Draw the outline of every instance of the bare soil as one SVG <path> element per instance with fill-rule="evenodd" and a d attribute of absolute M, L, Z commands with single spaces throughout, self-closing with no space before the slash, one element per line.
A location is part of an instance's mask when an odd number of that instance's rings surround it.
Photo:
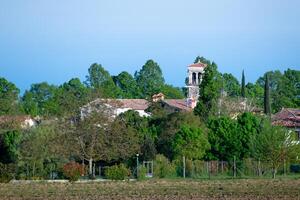
<path fill-rule="evenodd" d="M 300 199 L 300 179 L 278 180 L 254 179 L 244 179 L 242 180 L 157 180 L 153 180 L 136 182 L 120 181 L 112 182 L 84 183 L 16 183 L 0 184 L 0 199 L 23 200 L 23 199 L 34 200 L 38 199 L 42 200 L 47 199 L 83 200 L 85 199 L 92 200 L 123 199 L 121 200 L 138 199 L 146 200 L 165 199 L 197 199 L 201 200 L 208 199 L 228 199 L 241 200 L 264 199 L 268 200 L 273 199 L 285 199 L 287 200 Z"/>

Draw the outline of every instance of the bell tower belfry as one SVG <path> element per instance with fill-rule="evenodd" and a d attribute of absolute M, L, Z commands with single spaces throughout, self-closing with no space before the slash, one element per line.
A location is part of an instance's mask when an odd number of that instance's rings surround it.
<path fill-rule="evenodd" d="M 207 65 L 199 61 L 198 63 L 195 63 L 188 66 L 188 71 L 187 69 L 188 75 L 188 82 L 186 87 L 188 88 L 187 101 L 188 106 L 192 108 L 193 108 L 196 106 L 199 96 L 199 86 L 202 80 L 203 75 L 204 73 L 204 69 Z"/>

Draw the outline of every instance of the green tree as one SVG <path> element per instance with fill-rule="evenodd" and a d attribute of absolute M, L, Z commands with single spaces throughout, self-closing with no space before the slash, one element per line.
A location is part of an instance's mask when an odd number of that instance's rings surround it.
<path fill-rule="evenodd" d="M 137 111 L 130 110 L 126 112 L 121 114 L 116 118 L 118 119 L 124 122 L 125 122 L 126 126 L 129 127 L 134 128 L 137 132 L 140 139 L 140 151 L 141 149 L 140 155 L 143 160 L 149 160 L 154 159 L 155 156 L 157 151 L 155 145 L 155 143 L 156 135 L 154 135 L 150 127 L 149 129 L 149 119 L 145 117 L 141 117 Z"/>
<path fill-rule="evenodd" d="M 156 144 L 158 153 L 163 154 L 170 159 L 173 159 L 175 155 L 173 149 L 169 147 L 171 147 L 172 146 L 172 142 L 177 132 L 179 132 L 182 126 L 185 125 L 193 127 L 203 127 L 202 123 L 200 122 L 199 118 L 192 113 L 188 113 L 178 112 L 176 113 L 172 113 L 165 116 L 160 117 L 156 118 L 151 118 L 150 123 L 149 121 L 149 126 L 152 127 L 152 130 L 157 133 L 157 137 Z"/>
<path fill-rule="evenodd" d="M 57 104 L 58 102 L 59 110 L 59 114 L 62 116 L 75 116 L 79 111 L 80 106 L 81 106 L 88 102 L 89 98 L 89 91 L 84 85 L 78 78 L 74 78 L 60 86 L 57 91 L 55 97 Z"/>
<path fill-rule="evenodd" d="M 176 87 L 174 87 L 171 85 L 166 84 L 162 87 L 161 92 L 164 94 L 166 99 L 184 99 L 183 91 Z"/>
<path fill-rule="evenodd" d="M 206 155 L 207 159 L 212 160 L 216 159 L 218 160 L 222 160 L 231 161 L 235 155 L 237 159 L 241 157 L 241 148 L 243 148 L 237 131 L 237 121 L 233 120 L 228 117 L 221 117 L 219 118 L 213 118 L 209 120 L 208 125 L 207 125 L 209 129 L 208 138 L 211 148 Z"/>
<path fill-rule="evenodd" d="M 236 97 L 240 95 L 240 85 L 238 81 L 232 74 L 228 73 L 224 73 L 222 76 L 223 80 L 223 87 L 227 94 L 232 97 Z"/>
<path fill-rule="evenodd" d="M 246 91 L 246 95 L 248 100 L 250 99 L 259 107 L 263 107 L 264 92 L 264 88 L 259 85 L 260 84 L 254 83 L 256 84 L 251 83 L 247 83 L 246 88 L 245 86 Z"/>
<path fill-rule="evenodd" d="M 125 72 L 121 72 L 118 76 L 113 77 L 114 82 L 117 87 L 122 91 L 122 98 L 135 99 L 137 99 L 141 97 L 142 95 L 140 89 L 137 84 L 136 80 L 134 79 L 132 75 L 127 72 L 123 71 Z"/>
<path fill-rule="evenodd" d="M 26 91 L 23 97 L 23 107 L 27 114 L 35 115 L 37 115 L 35 114 L 48 116 L 55 115 L 58 113 L 59 109 L 58 105 L 55 99 L 55 96 L 57 91 L 57 87 L 53 85 L 49 85 L 48 83 L 44 82 L 40 83 L 39 83 L 31 85 L 30 91 Z M 28 106 L 30 107 L 25 107 Z"/>
<path fill-rule="evenodd" d="M 63 149 L 61 146 L 58 152 L 56 147 L 60 146 L 61 141 L 57 140 L 60 132 L 55 125 L 42 125 L 32 129 L 30 129 L 25 132 L 20 145 L 20 153 L 18 161 L 19 170 L 20 176 L 32 177 L 49 177 L 50 172 L 58 169 L 65 160 L 59 152 Z"/>
<path fill-rule="evenodd" d="M 18 148 L 21 141 L 22 136 L 19 130 L 10 130 L 12 131 L 7 131 L 7 132 L 0 135 L 0 163 L 12 163 L 16 162 L 17 159 L 19 154 L 19 148 Z"/>
<path fill-rule="evenodd" d="M 109 112 L 110 107 L 106 110 L 102 110 L 99 112 L 95 112 L 91 113 L 82 120 L 77 123 L 72 128 L 72 134 L 69 134 L 69 138 L 70 144 L 73 149 L 72 153 L 78 157 L 85 160 L 89 161 L 89 174 L 92 175 L 92 170 L 93 162 L 98 161 L 104 161 L 108 162 L 113 160 L 117 160 L 126 159 L 134 155 L 139 152 L 139 139 L 137 131 L 131 127 L 127 127 L 123 120 L 117 119 L 113 121 L 110 117 L 105 114 Z"/>
<path fill-rule="evenodd" d="M 267 72 L 261 77 L 257 80 L 257 84 L 258 84 L 262 87 L 264 87 L 266 78 L 268 75 L 270 91 L 270 96 L 272 112 L 276 112 L 280 111 L 283 107 L 299 107 L 300 105 L 299 100 L 299 96 L 300 88 L 299 90 L 300 80 L 300 72 L 299 70 L 295 70 L 287 69 L 283 74 L 279 71 L 271 71 Z"/>
<path fill-rule="evenodd" d="M 188 126 L 186 125 L 182 125 L 179 131 L 175 134 L 174 139 L 172 143 L 172 147 L 175 155 L 175 157 L 184 156 L 190 159 L 202 159 L 206 152 L 210 147 L 210 145 L 206 136 L 201 128 Z"/>
<path fill-rule="evenodd" d="M 141 117 L 137 111 L 131 110 L 129 110 L 125 112 L 120 114 L 121 115 L 117 116 L 117 119 L 121 120 L 125 122 L 126 126 L 131 127 L 135 129 L 139 132 L 139 134 L 143 136 L 148 134 L 148 119 L 145 117 Z"/>
<path fill-rule="evenodd" d="M 276 90 L 271 90 L 272 103 L 271 106 L 274 112 L 280 111 L 283 107 L 296 108 L 300 107 L 300 100 L 299 96 L 300 92 L 300 71 L 298 70 L 293 70 L 289 69 L 287 70 L 286 70 L 281 78 L 278 82 Z"/>
<path fill-rule="evenodd" d="M 18 113 L 19 106 L 18 105 L 18 96 L 20 91 L 19 90 L 12 82 L 10 82 L 4 78 L 1 78 L 0 76 L 0 115 L 10 114 L 14 114 Z"/>
<path fill-rule="evenodd" d="M 198 62 L 205 63 L 209 63 L 210 61 L 205 58 L 201 56 L 202 57 L 198 56 L 197 56 L 194 61 L 194 63 L 200 63 Z"/>
<path fill-rule="evenodd" d="M 278 168 L 284 161 L 288 162 L 296 159 L 300 152 L 299 149 L 299 144 L 294 143 L 295 139 L 293 136 L 293 134 L 284 128 L 275 126 L 272 126 L 269 120 L 264 120 L 261 122 L 262 126 L 260 133 L 256 135 L 256 137 L 252 140 L 251 144 L 254 157 L 258 160 L 263 160 L 271 163 L 272 169 L 272 173 L 274 179 Z"/>
<path fill-rule="evenodd" d="M 241 159 L 246 158 L 251 156 L 251 148 L 250 143 L 253 137 L 256 137 L 257 133 L 258 135 L 260 131 L 260 119 L 251 113 L 247 112 L 244 113 L 238 116 L 237 121 L 237 129 L 238 139 L 241 143 L 242 148 L 240 150 L 241 155 L 240 157 Z"/>
<path fill-rule="evenodd" d="M 114 84 L 113 80 L 108 71 L 107 71 L 99 64 L 96 63 L 92 64 L 88 70 L 89 75 L 87 76 L 86 77 L 86 83 L 90 88 L 94 89 L 94 94 L 95 92 L 98 97 L 100 95 L 101 97 L 106 98 L 115 98 L 120 96 L 120 89 Z"/>
<path fill-rule="evenodd" d="M 265 114 L 270 116 L 271 114 L 271 107 L 270 96 L 269 81 L 268 75 L 266 75 L 265 85 L 264 98 L 264 112 Z"/>
<path fill-rule="evenodd" d="M 258 84 L 262 87 L 264 88 L 266 79 L 266 76 L 268 76 L 269 80 L 269 86 L 272 91 L 278 90 L 277 89 L 277 88 L 281 78 L 282 78 L 282 73 L 278 70 L 274 70 L 276 71 L 270 71 L 266 72 L 263 76 L 258 78 L 257 83 Z"/>
<path fill-rule="evenodd" d="M 204 74 L 203 79 L 200 85 L 200 93 L 199 100 L 196 107 L 195 106 L 194 112 L 195 114 L 200 116 L 203 120 L 207 120 L 210 116 L 213 116 L 217 114 L 218 108 L 217 104 L 220 96 L 222 85 L 222 81 L 220 73 L 217 70 L 217 65 L 213 62 L 214 63 L 207 62 L 207 66 L 204 70 Z"/>
<path fill-rule="evenodd" d="M 138 85 L 141 89 L 144 98 L 145 97 L 150 97 L 154 94 L 160 92 L 161 92 L 161 90 L 164 85 L 164 80 L 163 75 L 161 69 L 157 63 L 152 60 L 148 60 L 145 64 L 140 71 L 135 73 L 135 78 L 138 84 Z"/>
<path fill-rule="evenodd" d="M 31 115 L 31 116 L 35 116 L 39 115 L 39 111 L 38 102 L 36 102 L 34 98 L 34 94 L 32 92 L 26 91 L 23 96 L 22 99 L 22 107 L 25 113 Z"/>
<path fill-rule="evenodd" d="M 244 71 L 243 69 L 242 75 L 242 79 L 241 83 L 242 81 L 241 91 L 241 95 L 244 99 L 246 97 L 245 86 L 245 78 Z"/>

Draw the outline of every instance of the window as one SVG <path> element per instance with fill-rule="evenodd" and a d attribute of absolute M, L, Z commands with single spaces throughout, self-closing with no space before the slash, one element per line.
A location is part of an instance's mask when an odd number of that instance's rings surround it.
<path fill-rule="evenodd" d="M 196 84 L 196 73 L 193 73 L 192 76 L 192 84 Z"/>

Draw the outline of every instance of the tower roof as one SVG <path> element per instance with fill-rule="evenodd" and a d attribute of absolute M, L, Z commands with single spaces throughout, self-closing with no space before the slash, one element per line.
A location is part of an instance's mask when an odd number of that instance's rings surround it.
<path fill-rule="evenodd" d="M 204 68 L 208 65 L 201 62 L 197 62 L 199 63 L 195 63 L 188 66 L 189 67 L 199 67 Z"/>

